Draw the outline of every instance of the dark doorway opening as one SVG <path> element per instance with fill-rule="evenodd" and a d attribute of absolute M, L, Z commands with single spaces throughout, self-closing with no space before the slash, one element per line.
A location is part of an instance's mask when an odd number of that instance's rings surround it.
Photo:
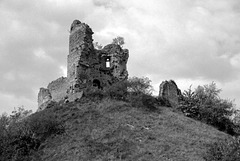
<path fill-rule="evenodd" d="M 94 79 L 93 82 L 93 86 L 99 88 L 97 89 L 101 89 L 101 85 L 99 80 L 98 79 Z"/>

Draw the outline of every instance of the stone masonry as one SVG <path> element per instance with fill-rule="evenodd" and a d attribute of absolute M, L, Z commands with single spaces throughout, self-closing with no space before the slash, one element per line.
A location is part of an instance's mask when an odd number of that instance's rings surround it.
<path fill-rule="evenodd" d="M 172 107 L 177 107 L 179 103 L 179 99 L 181 95 L 181 90 L 178 88 L 176 83 L 172 80 L 168 81 L 164 81 L 160 84 L 159 91 L 159 97 L 161 97 L 168 101 Z"/>
<path fill-rule="evenodd" d="M 122 49 L 120 45 L 112 44 L 107 45 L 101 50 L 94 49 L 92 36 L 93 32 L 91 28 L 87 24 L 83 23 L 78 20 L 74 20 L 70 28 L 69 45 L 69 53 L 67 57 L 67 77 L 62 77 L 50 83 L 47 88 L 40 88 L 38 95 L 38 104 L 39 110 L 43 109 L 47 106 L 47 102 L 51 101 L 55 101 L 57 102 L 69 98 L 74 98 L 77 96 L 81 97 L 83 91 L 86 87 L 90 87 L 102 89 L 119 81 L 127 80 L 128 76 L 127 67 L 126 65 L 128 60 L 129 55 L 129 51 L 126 49 Z"/>

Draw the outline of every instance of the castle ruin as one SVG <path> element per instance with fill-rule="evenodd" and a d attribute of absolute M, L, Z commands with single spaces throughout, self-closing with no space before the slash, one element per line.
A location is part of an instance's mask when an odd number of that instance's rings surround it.
<path fill-rule="evenodd" d="M 67 77 L 62 77 L 57 79 L 53 81 L 45 88 L 40 88 L 38 95 L 38 106 L 39 110 L 46 108 L 47 104 L 52 101 L 56 101 L 57 102 L 66 98 L 79 98 L 82 96 L 83 90 L 88 87 L 92 87 L 102 89 L 117 82 L 125 80 L 128 78 L 127 63 L 129 55 L 129 51 L 116 44 L 112 44 L 106 45 L 103 49 L 99 50 L 95 49 L 93 45 L 93 41 L 92 37 L 93 33 L 92 29 L 86 24 L 82 23 L 78 20 L 74 20 L 72 24 L 70 29 L 69 44 L 69 53 L 67 57 Z"/>

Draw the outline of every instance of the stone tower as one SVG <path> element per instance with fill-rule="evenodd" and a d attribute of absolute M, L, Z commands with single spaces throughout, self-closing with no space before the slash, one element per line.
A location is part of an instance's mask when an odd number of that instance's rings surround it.
<path fill-rule="evenodd" d="M 80 61 L 84 62 L 88 62 L 90 57 L 91 53 L 93 53 L 94 49 L 92 41 L 93 41 L 92 36 L 93 33 L 91 28 L 86 24 L 82 23 L 78 20 L 74 20 L 72 24 L 70 29 L 69 44 L 69 54 L 67 58 L 67 75 L 69 86 L 69 90 L 74 90 L 76 85 L 78 81 L 79 63 Z"/>

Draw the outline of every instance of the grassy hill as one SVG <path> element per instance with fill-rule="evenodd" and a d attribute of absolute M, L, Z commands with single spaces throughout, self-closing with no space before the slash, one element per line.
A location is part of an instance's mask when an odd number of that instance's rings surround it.
<path fill-rule="evenodd" d="M 202 161 L 206 155 L 208 148 L 211 143 L 229 138 L 227 134 L 221 132 L 210 126 L 187 117 L 171 108 L 161 107 L 154 111 L 147 111 L 146 109 L 133 107 L 127 102 L 106 99 L 99 101 L 84 101 L 84 99 L 79 102 L 75 102 L 58 105 L 49 109 L 39 112 L 39 114 L 44 113 L 52 114 L 62 121 L 66 130 L 63 134 L 50 137 L 45 140 L 40 146 L 38 151 L 35 155 L 36 160 L 53 161 L 118 161 L 122 160 L 141 161 Z"/>

